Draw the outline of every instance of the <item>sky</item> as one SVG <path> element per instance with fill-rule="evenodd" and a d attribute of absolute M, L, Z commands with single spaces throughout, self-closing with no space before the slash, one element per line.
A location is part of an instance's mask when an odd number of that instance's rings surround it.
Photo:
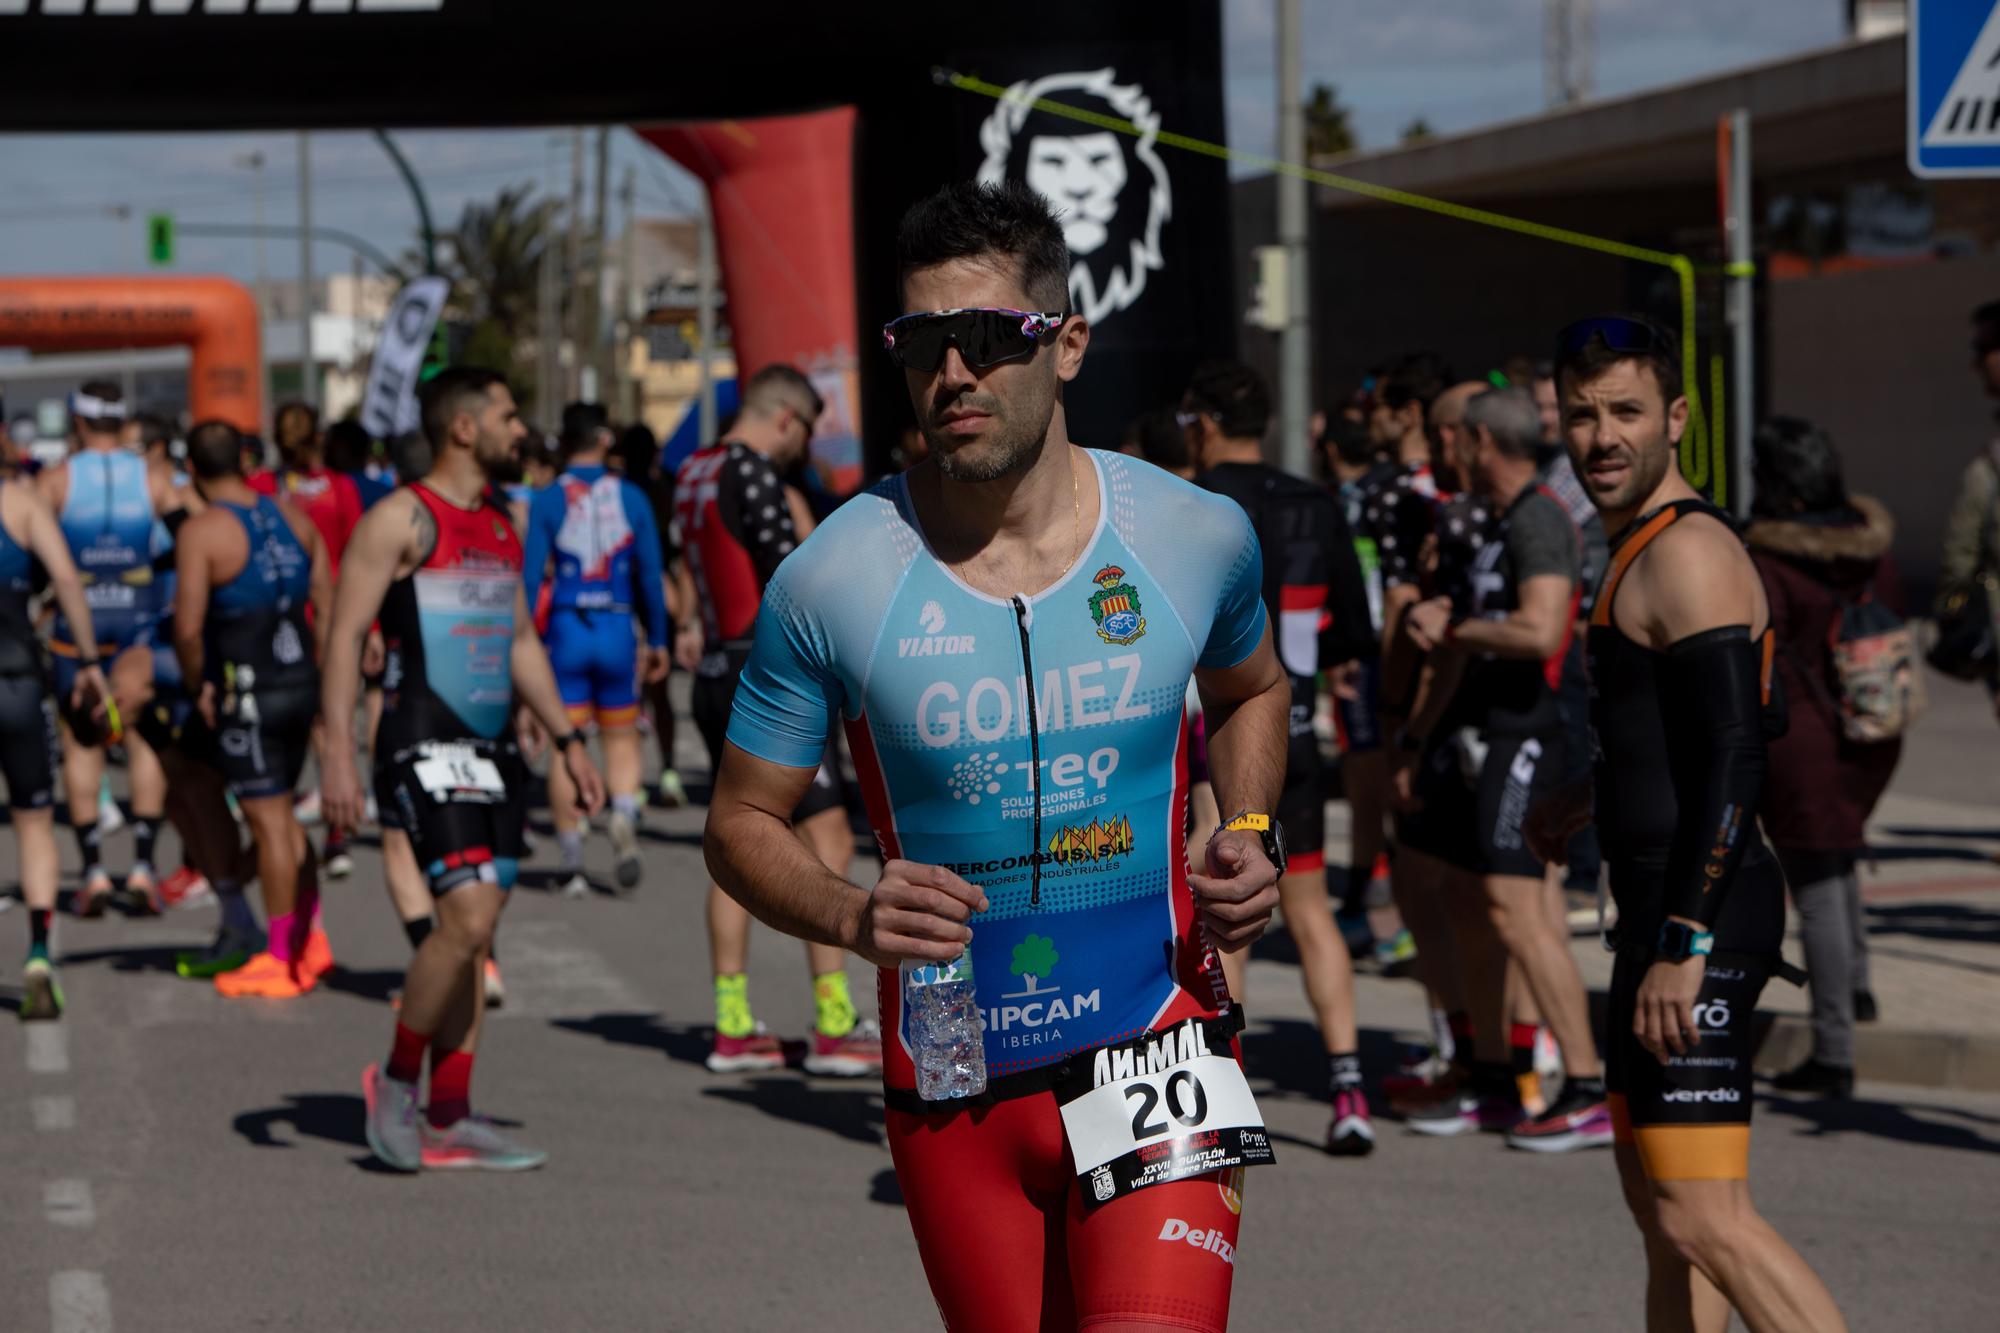
<path fill-rule="evenodd" d="M 298 220 L 297 143 L 295 134 L 0 136 L 0 157 L 10 189 L 0 196 L 0 230 L 11 272 L 129 271 L 143 266 L 143 219 L 151 211 L 171 211 L 180 222 L 251 223 L 257 219 L 260 189 L 266 223 L 292 225 Z M 1387 146 L 1416 117 L 1445 134 L 1533 114 L 1543 105 L 1542 0 L 1304 0 L 1304 83 L 1331 82 L 1349 109 L 1364 148 Z M 1611 97 L 1832 44 L 1843 37 L 1845 0 L 1596 0 L 1596 92 Z M 487 199 L 509 184 L 545 185 L 567 194 L 569 132 L 535 129 L 499 131 L 402 131 L 395 136 L 427 187 L 440 227 L 470 199 Z M 311 148 L 314 222 L 358 233 L 394 257 L 413 245 L 417 222 L 410 197 L 380 146 L 364 133 L 315 133 Z M 1275 0 L 1224 0 L 1227 119 L 1231 145 L 1259 154 L 1276 153 Z M 625 130 L 612 140 L 612 189 L 633 169 L 640 215 L 686 215 L 700 191 L 690 176 Z M 248 282 L 258 275 L 255 243 L 182 237 L 177 272 L 225 272 Z M 273 280 L 298 274 L 297 241 L 272 239 L 265 248 L 265 271 Z M 314 249 L 316 272 L 344 271 L 353 263 L 349 250 L 323 242 Z M 265 158 L 261 172 L 242 163 L 254 152 Z"/>

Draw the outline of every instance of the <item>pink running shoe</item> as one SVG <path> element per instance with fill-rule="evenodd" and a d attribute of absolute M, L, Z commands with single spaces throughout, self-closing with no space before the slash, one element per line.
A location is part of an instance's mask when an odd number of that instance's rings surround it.
<path fill-rule="evenodd" d="M 782 1043 L 759 1023 L 747 1037 L 728 1037 L 718 1031 L 715 1035 L 711 1051 L 705 1062 L 710 1072 L 723 1073 L 760 1072 L 782 1069 L 786 1062 Z"/>
<path fill-rule="evenodd" d="M 862 1020 L 846 1036 L 834 1038 L 814 1030 L 811 1049 L 804 1060 L 804 1069 L 812 1075 L 855 1078 L 880 1075 L 882 1068 L 882 1044 L 879 1026 L 873 1020 Z"/>

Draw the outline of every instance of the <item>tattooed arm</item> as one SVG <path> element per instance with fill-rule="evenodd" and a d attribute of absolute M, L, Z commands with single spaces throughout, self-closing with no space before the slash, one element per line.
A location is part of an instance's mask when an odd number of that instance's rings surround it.
<path fill-rule="evenodd" d="M 357 767 L 353 732 L 355 708 L 360 689 L 362 648 L 392 582 L 422 564 L 436 543 L 435 520 L 412 492 L 400 489 L 371 508 L 354 531 L 344 553 L 322 665 L 322 711 L 327 741 L 322 753 L 322 796 L 328 822 L 337 827 L 356 828 L 363 818 L 365 797 Z"/>

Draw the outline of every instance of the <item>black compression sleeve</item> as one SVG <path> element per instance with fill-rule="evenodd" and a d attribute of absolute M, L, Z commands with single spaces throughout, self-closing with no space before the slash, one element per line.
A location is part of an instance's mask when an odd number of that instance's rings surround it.
<path fill-rule="evenodd" d="M 1659 672 L 1662 709 L 1668 722 L 1669 758 L 1680 814 L 1668 860 L 1665 911 L 1713 927 L 1745 851 L 1759 837 L 1755 820 L 1768 766 L 1763 727 L 1759 658 L 1747 625 L 1718 628 L 1679 641 L 1670 646 Z"/>

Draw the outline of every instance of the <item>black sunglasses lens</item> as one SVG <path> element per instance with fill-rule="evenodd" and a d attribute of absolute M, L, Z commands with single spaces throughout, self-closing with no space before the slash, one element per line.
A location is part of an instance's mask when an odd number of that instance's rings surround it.
<path fill-rule="evenodd" d="M 1035 347 L 1036 338 L 1022 331 L 1023 316 L 1010 312 L 994 310 L 974 310 L 938 316 L 925 316 L 898 322 L 892 327 L 894 356 L 906 367 L 927 373 L 934 372 L 943 364 L 945 345 L 954 344 L 968 364 L 981 369 L 1028 353 Z"/>
<path fill-rule="evenodd" d="M 1572 355 L 1581 350 L 1595 337 L 1601 338 L 1612 351 L 1637 353 L 1651 350 L 1657 342 L 1652 329 L 1639 321 L 1615 317 L 1580 320 L 1567 326 L 1558 334 L 1559 355 Z"/>

